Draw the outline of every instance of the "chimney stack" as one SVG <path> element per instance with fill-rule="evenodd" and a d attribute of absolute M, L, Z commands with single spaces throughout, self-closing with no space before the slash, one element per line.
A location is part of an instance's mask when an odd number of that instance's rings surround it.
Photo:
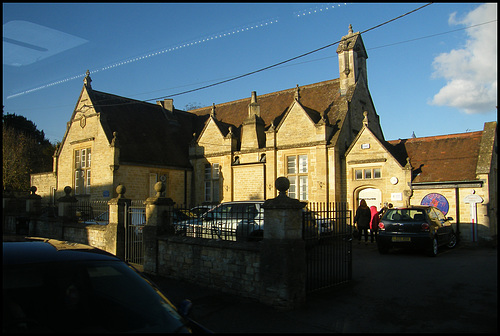
<path fill-rule="evenodd" d="M 170 112 L 173 112 L 174 107 L 173 104 L 173 99 L 165 99 L 162 101 L 157 101 L 157 104 L 161 106 L 166 110 Z"/>

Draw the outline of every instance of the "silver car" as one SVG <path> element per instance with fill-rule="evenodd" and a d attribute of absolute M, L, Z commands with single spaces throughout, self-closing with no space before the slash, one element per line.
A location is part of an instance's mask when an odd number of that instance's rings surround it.
<path fill-rule="evenodd" d="M 264 201 L 238 201 L 236 202 L 226 202 L 219 205 L 208 211 L 199 217 L 176 223 L 175 225 L 176 233 L 182 235 L 212 239 L 233 240 L 243 241 L 252 240 L 258 240 L 263 238 L 264 216 L 264 210 L 262 207 Z"/>

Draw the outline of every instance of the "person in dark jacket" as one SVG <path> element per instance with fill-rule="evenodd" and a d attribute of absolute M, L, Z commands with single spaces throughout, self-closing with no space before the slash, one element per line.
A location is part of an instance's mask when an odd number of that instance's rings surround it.
<path fill-rule="evenodd" d="M 365 243 L 368 243 L 368 230 L 370 226 L 371 218 L 371 212 L 365 200 L 363 198 L 360 203 L 360 205 L 356 211 L 356 216 L 355 214 L 354 223 L 358 225 L 357 226 L 359 234 L 358 239 L 359 243 L 361 240 L 361 236 L 364 232 Z"/>

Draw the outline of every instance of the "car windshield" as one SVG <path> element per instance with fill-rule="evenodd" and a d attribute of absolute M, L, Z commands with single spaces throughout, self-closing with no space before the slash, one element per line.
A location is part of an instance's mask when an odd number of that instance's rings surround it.
<path fill-rule="evenodd" d="M 425 220 L 424 210 L 420 209 L 388 209 L 381 219 L 381 220 L 392 221 L 415 222 L 421 222 Z"/>
<path fill-rule="evenodd" d="M 66 332 L 167 332 L 184 331 L 183 320 L 165 298 L 152 287 L 139 275 L 124 263 L 109 261 L 72 261 L 22 265 L 3 266 L 3 289 L 4 315 L 3 331 L 9 331 L 9 321 L 27 320 L 27 331 Z"/>

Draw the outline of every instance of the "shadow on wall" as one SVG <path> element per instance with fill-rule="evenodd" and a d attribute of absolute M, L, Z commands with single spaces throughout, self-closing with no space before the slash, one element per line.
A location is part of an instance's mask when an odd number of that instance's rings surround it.
<path fill-rule="evenodd" d="M 460 236 L 461 242 L 468 243 L 492 242 L 495 238 L 491 237 L 490 228 L 487 226 L 482 224 L 466 222 L 460 222 Z M 453 224 L 453 226 L 456 231 L 456 224 Z M 490 237 L 490 239 L 484 238 L 485 237 Z"/>

